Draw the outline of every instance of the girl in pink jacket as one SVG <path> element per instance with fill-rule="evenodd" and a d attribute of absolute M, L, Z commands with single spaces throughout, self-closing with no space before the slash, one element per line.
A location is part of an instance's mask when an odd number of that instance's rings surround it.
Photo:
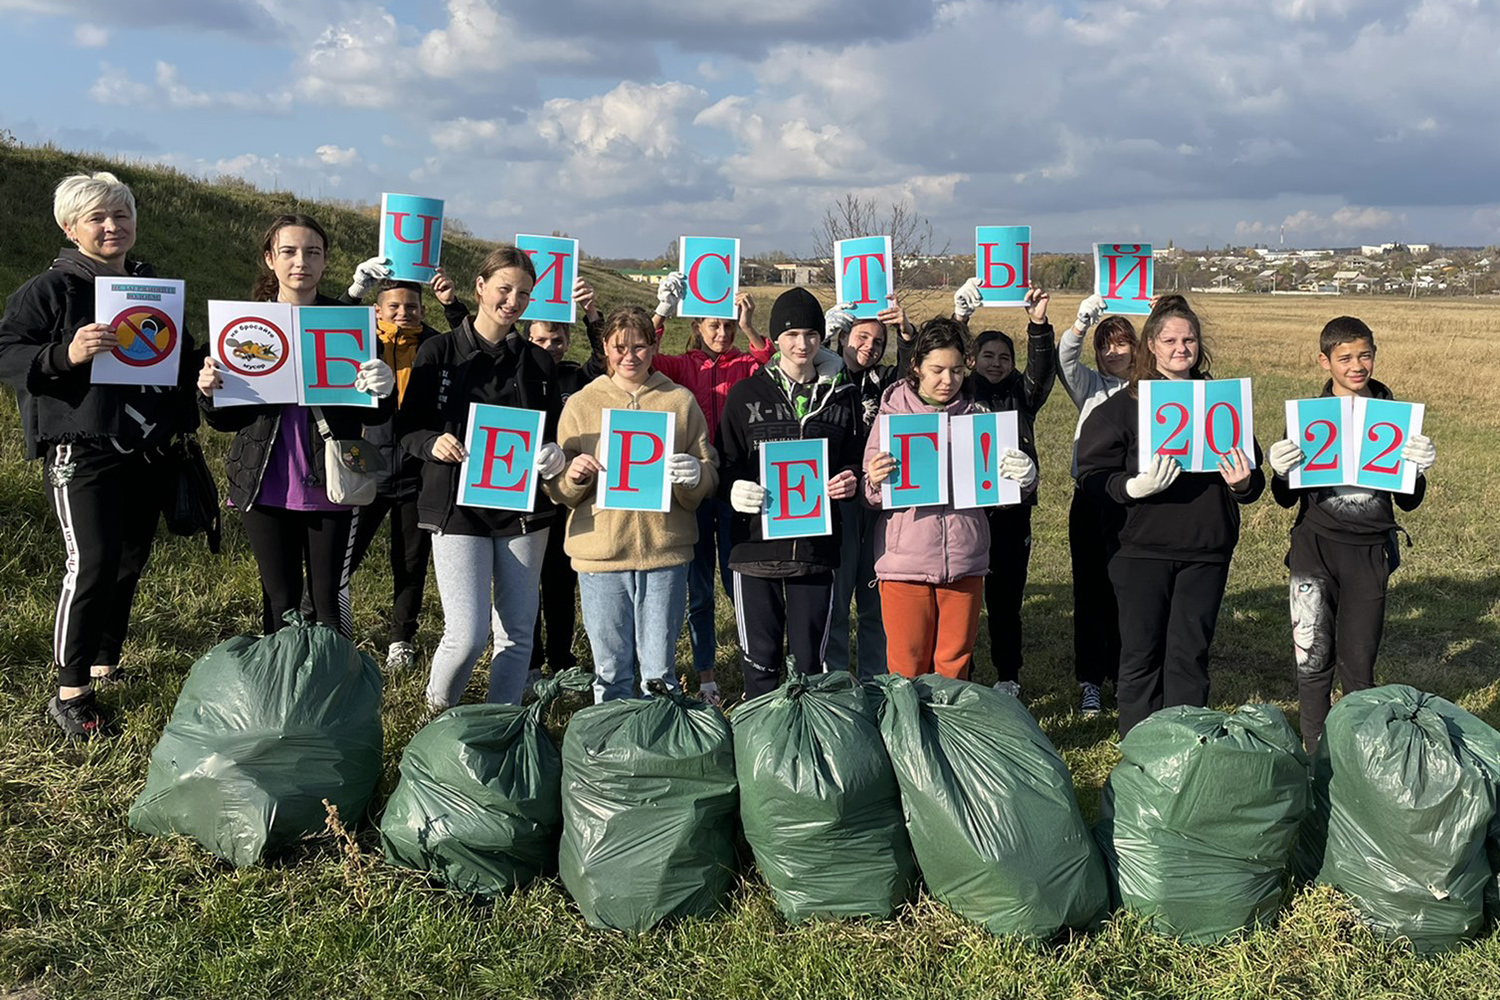
<path fill-rule="evenodd" d="M 934 672 L 960 679 L 969 678 L 982 603 L 982 580 L 989 570 L 990 530 L 984 509 L 956 509 L 951 501 L 945 505 L 882 510 L 876 532 L 875 571 L 880 592 L 889 671 L 909 677 Z M 879 415 L 942 412 L 952 417 L 984 410 L 960 392 L 965 379 L 967 346 L 963 325 L 943 316 L 925 323 L 915 336 L 907 377 L 891 385 L 882 396 Z M 882 509 L 882 486 L 897 469 L 896 457 L 880 449 L 880 424 L 877 420 L 865 447 L 864 500 L 871 508 Z M 1000 475 L 1023 481 L 1035 466 L 1022 452 L 1011 450 L 1002 457 Z"/>

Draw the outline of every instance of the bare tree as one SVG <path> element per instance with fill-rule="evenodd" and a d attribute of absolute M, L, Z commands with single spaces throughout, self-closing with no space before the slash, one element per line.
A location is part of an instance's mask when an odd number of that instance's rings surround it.
<path fill-rule="evenodd" d="M 846 193 L 843 198 L 827 209 L 819 226 L 813 233 L 813 254 L 816 259 L 832 259 L 836 241 L 858 237 L 890 235 L 897 279 L 906 263 L 915 258 L 942 255 L 948 251 L 951 240 L 938 247 L 933 226 L 926 217 L 921 216 L 906 202 L 894 202 L 883 215 L 875 200 Z"/>

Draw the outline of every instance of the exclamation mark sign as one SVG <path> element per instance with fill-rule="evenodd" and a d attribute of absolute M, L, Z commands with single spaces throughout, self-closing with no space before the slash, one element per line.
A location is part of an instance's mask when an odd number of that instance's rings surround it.
<path fill-rule="evenodd" d="M 987 432 L 981 432 L 980 436 L 981 462 L 981 467 L 983 478 L 980 485 L 982 489 L 987 491 L 993 488 L 993 484 L 990 478 L 991 434 Z"/>

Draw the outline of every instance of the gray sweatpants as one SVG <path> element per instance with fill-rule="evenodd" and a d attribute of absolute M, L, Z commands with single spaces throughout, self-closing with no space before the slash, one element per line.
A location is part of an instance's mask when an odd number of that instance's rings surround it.
<path fill-rule="evenodd" d="M 459 703 L 474 667 L 494 633 L 487 701 L 494 703 L 520 704 L 530 663 L 539 599 L 539 581 L 549 529 L 535 532 L 498 538 L 433 533 L 432 554 L 436 579 L 444 615 L 444 632 L 432 660 L 427 699 L 431 707 L 446 708 Z"/>

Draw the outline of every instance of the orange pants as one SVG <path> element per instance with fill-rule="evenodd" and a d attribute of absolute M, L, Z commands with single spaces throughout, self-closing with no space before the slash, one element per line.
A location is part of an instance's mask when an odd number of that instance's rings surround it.
<path fill-rule="evenodd" d="M 947 584 L 932 584 L 886 581 L 879 581 L 882 617 L 887 640 L 887 665 L 890 672 L 909 677 L 934 672 L 953 678 L 967 679 L 972 665 L 972 651 L 977 636 L 982 597 L 983 576 L 972 576 Z"/>

